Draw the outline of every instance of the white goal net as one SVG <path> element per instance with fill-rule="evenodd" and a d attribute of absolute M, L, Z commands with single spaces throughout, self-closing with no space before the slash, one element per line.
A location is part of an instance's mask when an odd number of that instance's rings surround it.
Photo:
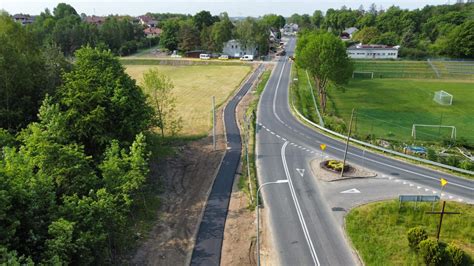
<path fill-rule="evenodd" d="M 374 75 L 374 73 L 372 72 L 357 71 L 353 71 L 352 78 L 358 78 L 373 79 Z"/>
<path fill-rule="evenodd" d="M 427 137 L 432 138 L 436 136 L 437 134 L 434 132 L 438 131 L 438 136 L 443 128 L 443 131 L 449 130 L 447 131 L 450 132 L 446 135 L 447 132 L 443 132 L 446 137 L 448 137 L 452 140 L 456 140 L 457 135 L 457 131 L 455 126 L 437 125 L 416 124 L 412 124 L 412 136 L 415 140 L 420 137 L 419 135 L 421 135 L 426 138 Z M 422 128 L 426 129 L 421 132 L 417 131 L 417 128 Z M 427 129 L 433 129 L 431 130 L 425 130 Z"/>
<path fill-rule="evenodd" d="M 435 94 L 433 100 L 438 103 L 442 105 L 452 105 L 453 97 L 452 95 L 442 90 L 435 92 Z"/>

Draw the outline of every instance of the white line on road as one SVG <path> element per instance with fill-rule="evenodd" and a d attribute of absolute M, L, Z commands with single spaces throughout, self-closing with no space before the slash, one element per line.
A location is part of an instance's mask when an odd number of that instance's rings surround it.
<path fill-rule="evenodd" d="M 282 162 L 284 167 L 285 173 L 287 177 L 290 190 L 295 206 L 301 225 L 304 234 L 309 247 L 310 252 L 312 257 L 315 264 L 319 266 L 320 264 L 313 244 L 302 213 L 296 194 L 295 190 L 293 186 L 291 176 L 289 172 L 286 160 L 285 151 L 286 147 L 288 144 L 288 142 L 285 142 L 282 147 L 281 150 L 281 154 Z"/>
<path fill-rule="evenodd" d="M 273 101 L 273 112 L 276 118 L 283 124 L 285 124 L 284 123 L 277 114 L 276 111 L 276 101 L 278 89 L 281 81 L 282 77 L 286 64 L 287 63 L 284 63 L 278 80 L 275 91 Z"/>

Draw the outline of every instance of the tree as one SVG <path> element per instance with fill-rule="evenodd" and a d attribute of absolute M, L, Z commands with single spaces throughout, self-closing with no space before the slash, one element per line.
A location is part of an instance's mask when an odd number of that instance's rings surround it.
<path fill-rule="evenodd" d="M 91 155 L 97 160 L 111 140 L 116 139 L 123 145 L 128 146 L 138 133 L 149 128 L 153 111 L 151 107 L 147 105 L 146 97 L 133 79 L 128 76 L 117 58 L 113 56 L 111 52 L 85 47 L 76 52 L 76 62 L 72 71 L 64 75 L 64 85 L 59 88 L 57 97 L 61 112 L 64 112 L 66 119 L 66 127 L 71 140 L 84 145 L 86 154 Z"/>
<path fill-rule="evenodd" d="M 200 31 L 205 27 L 209 27 L 213 25 L 215 23 L 219 21 L 219 17 L 217 16 L 212 16 L 210 12 L 208 11 L 204 11 L 204 10 L 195 14 L 193 18 L 193 22 L 195 27 Z"/>
<path fill-rule="evenodd" d="M 385 32 L 375 39 L 374 42 L 378 44 L 382 44 L 392 46 L 398 45 L 399 43 L 398 35 L 396 33 L 392 32 Z"/>
<path fill-rule="evenodd" d="M 178 37 L 179 42 L 178 46 L 179 50 L 186 51 L 194 50 L 197 49 L 200 45 L 200 34 L 197 28 L 196 28 L 191 20 L 180 21 L 180 25 Z"/>
<path fill-rule="evenodd" d="M 214 47 L 216 51 L 222 51 L 224 43 L 232 39 L 232 34 L 234 27 L 227 14 L 225 12 L 221 14 L 221 18 L 220 21 L 215 23 L 212 28 L 211 33 L 212 40 L 214 44 Z"/>
<path fill-rule="evenodd" d="M 366 27 L 356 32 L 353 38 L 353 39 L 361 42 L 364 44 L 371 44 L 373 43 L 379 38 L 380 34 L 376 27 Z"/>
<path fill-rule="evenodd" d="M 72 15 L 73 16 L 79 16 L 75 9 L 70 5 L 68 4 L 62 3 L 60 3 L 54 8 L 53 13 L 56 18 L 57 19 L 61 19 Z"/>
<path fill-rule="evenodd" d="M 177 50 L 178 46 L 178 35 L 180 28 L 179 22 L 175 19 L 169 19 L 164 22 L 162 28 L 162 32 L 160 42 L 162 46 L 171 51 Z"/>
<path fill-rule="evenodd" d="M 284 27 L 286 21 L 284 17 L 280 15 L 271 14 L 267 14 L 262 17 L 261 21 L 269 28 L 279 29 Z"/>
<path fill-rule="evenodd" d="M 347 55 L 345 45 L 339 38 L 328 32 L 319 31 L 317 32 L 309 32 L 301 36 L 298 40 L 296 51 L 296 62 L 298 66 L 304 69 L 307 69 L 315 81 L 323 113 L 326 109 L 326 92 L 327 86 L 331 83 L 335 86 L 346 83 L 351 76 L 353 68 L 352 64 Z"/>
<path fill-rule="evenodd" d="M 448 36 L 448 40 L 450 40 L 450 45 L 451 45 L 448 49 L 448 54 L 455 57 L 461 57 L 474 58 L 474 20 L 466 20 L 464 23 L 456 27 Z"/>
<path fill-rule="evenodd" d="M 264 55 L 268 52 L 269 46 L 269 34 L 267 26 L 261 21 L 258 22 L 254 19 L 249 17 L 244 20 L 239 22 L 236 27 L 235 32 L 237 38 L 241 46 L 246 48 L 251 47 L 256 47 L 260 55 Z"/>
<path fill-rule="evenodd" d="M 322 25 L 324 21 L 324 17 L 322 11 L 318 10 L 315 10 L 311 18 L 311 21 L 313 26 L 318 29 L 321 28 Z"/>
<path fill-rule="evenodd" d="M 12 132 L 16 132 L 25 127 L 28 123 L 37 119 L 36 114 L 43 98 L 46 93 L 54 93 L 57 85 L 61 82 L 60 74 L 67 63 L 65 61 L 63 57 L 54 55 L 55 52 L 42 48 L 36 40 L 34 35 L 29 33 L 26 29 L 17 23 L 13 22 L 9 16 L 5 15 L 0 15 L 0 121 L 0 127 L 7 129 Z"/>
<path fill-rule="evenodd" d="M 164 137 L 166 132 L 173 136 L 177 134 L 182 129 L 182 119 L 176 114 L 175 105 L 176 99 L 172 92 L 174 86 L 168 77 L 160 73 L 155 69 L 151 69 L 143 74 L 143 84 L 144 90 L 148 92 L 150 96 L 150 103 L 155 109 L 154 124 L 160 129 L 162 137 Z"/>

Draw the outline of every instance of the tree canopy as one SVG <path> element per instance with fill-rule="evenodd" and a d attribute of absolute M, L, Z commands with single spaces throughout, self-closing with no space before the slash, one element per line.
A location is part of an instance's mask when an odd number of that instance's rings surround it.
<path fill-rule="evenodd" d="M 353 69 L 352 64 L 346 53 L 346 49 L 344 44 L 339 38 L 328 32 L 322 31 L 316 31 L 312 32 L 307 32 L 298 38 L 296 49 L 296 62 L 298 66 L 308 71 L 315 81 L 323 112 L 325 112 L 326 106 L 326 89 L 329 84 L 338 85 L 346 83 L 351 76 Z"/>

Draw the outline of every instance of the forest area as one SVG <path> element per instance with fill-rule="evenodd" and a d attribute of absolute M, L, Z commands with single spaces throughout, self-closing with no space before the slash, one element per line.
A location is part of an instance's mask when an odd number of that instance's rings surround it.
<path fill-rule="evenodd" d="M 316 9 L 312 15 L 304 14 L 293 14 L 286 22 L 298 24 L 302 29 L 321 29 L 330 31 L 338 35 L 347 28 L 354 27 L 359 29 L 353 38 L 356 41 L 368 44 L 401 45 L 400 57 L 405 58 L 420 59 L 430 57 L 474 58 L 474 3 L 460 3 L 460 4 L 432 6 L 428 5 L 420 9 L 409 10 L 394 6 L 384 9 L 373 4 L 366 10 L 362 5 L 357 9 L 351 9 L 344 6 L 340 9 L 329 9 L 324 13 Z"/>

